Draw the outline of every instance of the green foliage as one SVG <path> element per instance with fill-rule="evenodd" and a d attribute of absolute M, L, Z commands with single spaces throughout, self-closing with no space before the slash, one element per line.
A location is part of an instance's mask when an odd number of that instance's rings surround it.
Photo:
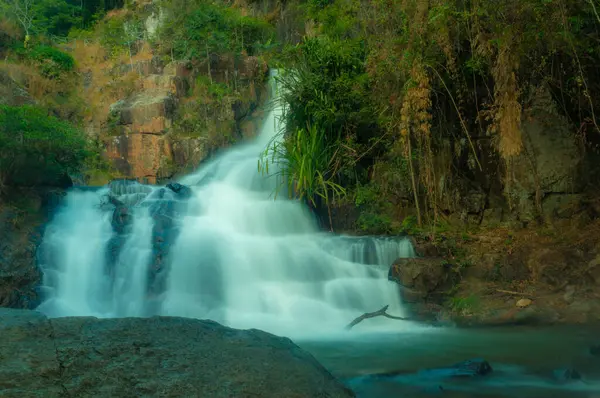
<path fill-rule="evenodd" d="M 477 312 L 481 305 L 481 298 L 474 294 L 472 294 L 466 297 L 454 297 L 450 299 L 449 305 L 452 311 L 458 314 L 465 315 L 470 315 Z"/>
<path fill-rule="evenodd" d="M 123 6 L 123 0 L 32 0 L 27 9 L 27 17 L 30 21 L 29 34 L 33 34 L 42 35 L 50 37 L 66 37 L 69 33 L 71 29 L 84 29 L 89 27 L 98 20 L 106 11 Z M 20 22 L 19 15 L 14 6 L 15 1 L 20 4 L 25 4 L 27 0 L 0 0 L 0 10 L 6 14 L 11 16 L 15 21 Z"/>
<path fill-rule="evenodd" d="M 484 180 L 504 183 L 507 175 L 499 172 L 497 166 L 483 171 L 479 160 L 499 157 L 501 161 L 522 147 L 520 128 L 521 116 L 531 105 L 532 94 L 540 87 L 549 88 L 558 111 L 579 129 L 578 137 L 596 137 L 600 130 L 600 77 L 597 66 L 600 61 L 597 1 L 572 2 L 564 0 L 483 1 L 473 2 L 433 0 L 429 2 L 376 0 L 368 2 L 356 0 L 309 0 L 302 3 L 308 30 L 304 41 L 280 57 L 289 70 L 279 78 L 284 87 L 285 115 L 290 136 L 310 123 L 324 129 L 324 140 L 337 148 L 340 166 L 336 182 L 355 194 L 355 203 L 360 211 L 358 226 L 360 231 L 394 233 L 415 228 L 400 225 L 408 211 L 399 211 L 400 207 L 414 207 L 420 204 L 428 232 L 435 234 L 453 228 L 444 220 L 446 215 L 458 213 L 463 205 L 454 199 L 463 194 L 463 187 L 483 183 L 480 174 L 487 174 Z M 471 136 L 492 137 L 492 142 L 515 142 L 512 149 L 473 144 Z"/>
<path fill-rule="evenodd" d="M 102 155 L 104 150 L 104 146 L 100 140 L 96 138 L 87 144 L 87 152 L 84 160 L 79 169 L 86 183 L 91 186 L 100 186 L 105 185 L 116 176 L 116 172 L 111 164 L 106 157 Z"/>
<path fill-rule="evenodd" d="M 259 162 L 259 170 L 269 174 L 269 167 L 277 176 L 281 177 L 280 181 L 287 182 L 288 194 L 301 200 L 305 200 L 315 209 L 321 201 L 328 207 L 330 203 L 344 195 L 346 190 L 333 181 L 337 171 L 337 152 L 335 147 L 327 143 L 325 139 L 325 130 L 313 125 L 308 125 L 307 127 L 285 137 L 285 132 L 279 133 L 270 143 Z"/>
<path fill-rule="evenodd" d="M 204 0 L 197 0 L 190 3 L 183 3 L 178 0 L 171 0 L 165 3 L 168 17 L 161 28 L 159 44 L 163 47 L 164 53 L 173 55 L 179 59 L 205 59 L 213 53 L 229 53 L 238 54 L 245 52 L 251 55 L 264 48 L 265 43 L 270 43 L 274 37 L 274 30 L 272 26 L 262 19 L 243 15 L 237 10 L 221 3 Z"/>
<path fill-rule="evenodd" d="M 232 88 L 223 83 L 211 81 L 209 78 L 203 75 L 199 75 L 195 81 L 195 96 L 202 96 L 204 97 L 209 96 L 211 100 L 221 101 L 227 96 L 233 96 L 234 94 Z"/>
<path fill-rule="evenodd" d="M 355 0 L 311 0 L 306 3 L 306 8 L 308 16 L 320 22 L 322 33 L 335 38 L 356 38 L 360 32 L 358 14 L 361 5 L 359 1 Z"/>
<path fill-rule="evenodd" d="M 293 68 L 281 74 L 278 79 L 283 88 L 283 99 L 289 107 L 285 115 L 288 128 L 292 131 L 299 130 L 307 124 L 316 125 L 325 130 L 325 139 L 336 140 L 343 135 L 351 134 L 363 141 L 369 138 L 369 128 L 372 122 L 372 114 L 368 94 L 368 79 L 365 69 L 365 50 L 360 42 L 331 39 L 326 36 L 308 39 L 297 48 L 297 53 L 293 55 L 291 61 Z"/>
<path fill-rule="evenodd" d="M 49 115 L 43 109 L 32 106 L 13 107 L 9 106 L 0 106 L 0 187 L 6 184 L 19 185 L 29 185 L 51 183 L 60 179 L 61 175 L 79 170 L 91 153 L 83 133 L 69 124 Z"/>
<path fill-rule="evenodd" d="M 31 48 L 21 49 L 19 52 L 27 58 L 37 64 L 43 76 L 50 78 L 58 77 L 62 73 L 72 71 L 75 65 L 75 62 L 72 56 L 56 48 L 44 45 L 38 45 Z"/>
<path fill-rule="evenodd" d="M 102 20 L 97 29 L 100 42 L 108 51 L 113 58 L 128 52 L 131 56 L 135 51 L 137 42 L 143 38 L 143 33 L 144 29 L 143 24 L 138 15 L 129 13 L 125 13 Z"/>

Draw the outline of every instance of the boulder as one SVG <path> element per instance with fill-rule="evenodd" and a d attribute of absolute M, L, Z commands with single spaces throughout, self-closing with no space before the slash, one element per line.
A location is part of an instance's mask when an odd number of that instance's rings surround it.
<path fill-rule="evenodd" d="M 532 221 L 541 209 L 548 216 L 568 216 L 570 210 L 565 212 L 564 205 L 568 208 L 579 199 L 575 196 L 571 196 L 565 201 L 555 200 L 557 195 L 578 193 L 579 184 L 579 167 L 582 156 L 568 120 L 559 113 L 548 86 L 542 86 L 532 92 L 528 101 L 530 105 L 524 109 L 522 129 L 524 147 L 521 153 L 512 160 L 510 173 L 512 180 L 510 184 L 506 184 L 506 194 L 510 196 L 521 221 Z M 542 208 L 536 208 L 535 198 L 537 194 L 540 199 Z"/>
<path fill-rule="evenodd" d="M 532 304 L 532 300 L 530 299 L 528 299 L 524 298 L 526 299 L 521 299 L 516 302 L 516 307 L 521 308 L 525 308 Z"/>
<path fill-rule="evenodd" d="M 456 274 L 452 269 L 452 265 L 442 258 L 400 258 L 394 262 L 388 273 L 388 279 L 392 281 L 396 282 L 405 288 L 411 290 L 411 295 L 425 297 L 435 293 L 441 293 L 451 287 L 456 282 Z"/>
<path fill-rule="evenodd" d="M 64 196 L 64 192 L 60 190 L 47 190 L 43 189 L 25 190 L 10 189 L 5 192 L 4 202 L 0 204 L 0 307 L 23 308 L 35 308 L 40 302 L 39 287 L 42 275 L 37 263 L 37 258 L 43 258 L 43 252 L 39 249 L 44 229 L 44 224 L 60 204 Z"/>
<path fill-rule="evenodd" d="M 55 397 L 66 396 L 97 397 L 159 396 L 166 397 L 202 396 L 207 397 L 350 397 L 354 396 L 310 355 L 286 338 L 279 337 L 257 330 L 238 330 L 225 327 L 215 322 L 173 317 L 101 319 L 87 317 L 49 319 L 34 311 L 0 309 L 0 390 L 5 398 L 32 396 Z"/>
<path fill-rule="evenodd" d="M 190 188 L 184 185 L 177 183 L 171 183 L 167 184 L 167 188 L 168 188 L 174 192 L 180 197 L 186 199 L 192 196 L 192 192 Z"/>
<path fill-rule="evenodd" d="M 581 380 L 581 375 L 576 369 L 570 368 L 563 368 L 561 369 L 557 369 L 553 371 L 553 378 L 557 381 L 562 383 L 577 380 Z"/>
<path fill-rule="evenodd" d="M 426 376 L 434 378 L 457 377 L 467 377 L 484 376 L 492 372 L 493 370 L 489 363 L 483 359 L 478 358 L 461 362 L 448 367 L 441 368 L 427 369 L 418 373 L 422 376 Z"/>
<path fill-rule="evenodd" d="M 464 361 L 445 367 L 424 369 L 417 372 L 417 377 L 430 380 L 434 379 L 459 378 L 485 376 L 491 373 L 493 370 L 491 366 L 486 360 L 479 358 Z M 406 372 L 402 371 L 400 372 L 396 371 L 394 372 L 390 372 L 370 375 L 366 377 L 373 379 L 390 378 L 398 376 L 407 376 Z"/>

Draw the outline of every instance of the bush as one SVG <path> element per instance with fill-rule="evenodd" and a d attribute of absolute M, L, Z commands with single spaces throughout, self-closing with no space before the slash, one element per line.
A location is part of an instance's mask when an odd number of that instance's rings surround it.
<path fill-rule="evenodd" d="M 65 174 L 78 171 L 91 154 L 87 142 L 83 133 L 69 124 L 47 114 L 46 110 L 33 106 L 23 106 L 19 107 L 5 106 L 0 106 L 0 187 L 7 185 L 27 186 L 41 184 L 53 184 L 60 180 Z"/>
<path fill-rule="evenodd" d="M 272 41 L 274 37 L 274 30 L 272 26 L 262 19 L 242 15 L 238 10 L 206 1 L 196 1 L 188 12 L 184 12 L 179 7 L 186 7 L 173 0 L 169 4 L 169 16 L 162 29 L 160 37 L 165 53 L 172 54 L 181 59 L 203 59 L 207 57 L 207 53 L 231 53 L 238 54 L 244 51 L 251 55 L 255 53 L 264 46 L 264 43 Z"/>
<path fill-rule="evenodd" d="M 37 63 L 39 66 L 43 75 L 47 77 L 57 77 L 60 73 L 72 71 L 75 65 L 74 58 L 70 55 L 53 47 L 42 45 L 38 45 L 26 51 L 27 57 Z"/>

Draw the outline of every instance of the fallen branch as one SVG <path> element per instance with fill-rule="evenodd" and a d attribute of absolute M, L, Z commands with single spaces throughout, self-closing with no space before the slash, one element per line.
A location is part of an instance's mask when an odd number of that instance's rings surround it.
<path fill-rule="evenodd" d="M 345 327 L 346 330 L 350 330 L 352 327 L 366 319 L 367 319 L 379 316 L 383 316 L 387 318 L 398 320 L 410 320 L 409 318 L 399 317 L 390 315 L 386 312 L 389 306 L 388 304 L 381 309 L 377 311 L 369 313 L 366 313 L 358 317 Z"/>
<path fill-rule="evenodd" d="M 514 295 L 526 296 L 534 298 L 534 295 L 520 292 L 505 290 L 500 289 L 496 289 L 497 292 Z"/>

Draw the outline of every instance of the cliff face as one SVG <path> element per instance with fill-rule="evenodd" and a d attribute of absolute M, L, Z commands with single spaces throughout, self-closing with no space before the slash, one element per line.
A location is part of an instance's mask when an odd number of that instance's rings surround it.
<path fill-rule="evenodd" d="M 131 9 L 118 10 L 106 16 L 104 24 L 110 26 L 113 20 L 126 25 L 134 18 L 143 22 L 143 31 L 135 42 L 117 56 L 102 41 L 107 39 L 100 37 L 95 40 L 76 40 L 68 45 L 77 63 L 79 73 L 83 78 L 83 99 L 85 106 L 84 126 L 89 135 L 100 140 L 114 169 L 113 177 L 136 179 L 146 183 L 157 183 L 196 166 L 217 149 L 253 133 L 256 129 L 256 120 L 261 118 L 256 108 L 265 100 L 266 63 L 257 56 L 250 56 L 245 53 L 216 52 L 202 59 L 178 60 L 160 53 L 156 48 L 161 39 L 157 32 L 164 20 L 163 11 L 154 2 L 136 2 Z M 105 184 L 108 178 L 92 183 Z"/>
<path fill-rule="evenodd" d="M 162 179 L 169 178 L 179 171 L 195 167 L 213 151 L 223 144 L 222 137 L 240 138 L 245 134 L 239 126 L 253 119 L 256 115 L 251 112 L 236 115 L 236 111 L 242 104 L 226 99 L 217 105 L 211 114 L 206 113 L 207 130 L 195 137 L 192 131 L 183 131 L 185 127 L 176 128 L 184 119 L 197 116 L 190 113 L 195 111 L 184 105 L 199 101 L 190 94 L 200 73 L 188 62 L 171 62 L 163 66 L 159 60 L 152 58 L 151 60 L 138 62 L 131 67 L 139 74 L 139 87 L 126 97 L 111 104 L 106 120 L 91 126 L 102 137 L 106 147 L 106 154 L 113 163 L 121 177 L 131 177 L 145 183 L 155 183 Z M 240 66 L 229 69 L 230 65 L 224 65 L 225 70 L 217 70 L 224 74 L 236 72 L 243 76 L 242 84 L 246 95 L 243 105 L 253 109 L 262 101 L 262 91 L 253 89 L 255 84 L 262 84 L 266 71 L 266 65 L 262 64 L 250 71 L 242 69 L 253 62 L 259 64 L 258 60 L 248 57 Z M 212 128 L 218 136 L 212 141 L 207 133 L 210 128 L 209 124 L 213 124 Z"/>

